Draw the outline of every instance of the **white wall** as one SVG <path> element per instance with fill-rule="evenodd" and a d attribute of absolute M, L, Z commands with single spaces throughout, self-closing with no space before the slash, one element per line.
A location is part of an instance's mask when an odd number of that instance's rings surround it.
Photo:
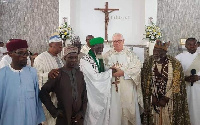
<path fill-rule="evenodd" d="M 123 34 L 126 41 L 126 44 L 144 44 L 142 38 L 143 38 L 145 21 L 145 0 L 126 0 L 124 1 L 118 0 L 71 0 L 70 17 L 70 24 L 73 28 L 75 32 L 75 34 L 80 36 L 82 42 L 85 43 L 85 37 L 89 34 L 91 34 L 95 36 L 95 37 L 100 36 L 104 38 L 105 29 L 105 25 L 104 20 L 105 16 L 103 12 L 95 10 L 93 9 L 96 8 L 104 8 L 105 6 L 105 2 L 108 2 L 109 6 L 109 8 L 115 8 L 120 9 L 119 11 L 115 11 L 111 13 L 110 14 L 110 19 L 108 27 L 108 40 L 111 40 L 114 33 L 119 32 Z"/>
<path fill-rule="evenodd" d="M 149 17 L 152 17 L 153 18 L 153 22 L 156 23 L 157 19 L 157 0 L 145 0 L 145 25 L 149 25 Z"/>
<path fill-rule="evenodd" d="M 70 0 L 59 0 L 59 24 L 60 26 L 63 22 L 63 17 L 67 17 L 68 19 L 69 24 L 70 22 Z"/>

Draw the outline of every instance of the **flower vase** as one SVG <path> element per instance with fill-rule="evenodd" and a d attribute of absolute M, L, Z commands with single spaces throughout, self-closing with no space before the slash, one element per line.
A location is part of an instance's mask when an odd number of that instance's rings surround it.
<path fill-rule="evenodd" d="M 63 39 L 63 47 L 66 47 L 68 43 L 69 45 L 70 43 L 70 39 Z"/>
<path fill-rule="evenodd" d="M 62 39 L 62 48 L 63 46 L 61 53 L 61 58 L 64 54 L 64 47 L 68 46 L 66 45 L 69 44 L 70 40 L 68 39 Z"/>
<path fill-rule="evenodd" d="M 148 45 L 149 44 L 148 46 L 149 48 L 149 56 L 153 55 L 153 50 L 156 42 L 154 41 L 149 41 Z"/>
<path fill-rule="evenodd" d="M 63 47 L 67 46 L 66 45 L 66 39 L 63 39 L 62 43 L 63 41 Z"/>

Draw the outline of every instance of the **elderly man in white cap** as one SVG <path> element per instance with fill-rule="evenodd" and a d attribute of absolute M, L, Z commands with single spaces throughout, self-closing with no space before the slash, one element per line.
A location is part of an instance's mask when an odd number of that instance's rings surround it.
<path fill-rule="evenodd" d="M 39 82 L 39 86 L 40 90 L 41 88 L 47 81 L 49 77 L 53 78 L 57 76 L 59 72 L 58 69 L 59 68 L 63 67 L 64 64 L 63 63 L 61 59 L 58 55 L 62 50 L 62 42 L 61 38 L 57 35 L 53 35 L 55 36 L 50 37 L 49 43 L 49 47 L 48 51 L 46 51 L 40 54 L 36 57 L 34 61 L 34 65 L 33 65 L 37 70 Z M 46 122 L 43 124 L 50 125 L 55 125 L 55 120 L 49 113 L 45 108 Z M 51 97 L 54 104 L 56 105 L 57 101 L 56 97 L 54 93 L 51 93 Z"/>

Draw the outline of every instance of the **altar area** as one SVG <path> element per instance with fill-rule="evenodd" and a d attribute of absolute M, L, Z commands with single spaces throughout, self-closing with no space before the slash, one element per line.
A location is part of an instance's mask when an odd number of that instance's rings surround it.
<path fill-rule="evenodd" d="M 107 51 L 112 48 L 112 35 L 115 33 L 121 33 L 125 39 L 124 46 L 129 48 L 131 51 L 135 52 L 142 62 L 144 61 L 144 58 L 148 56 L 148 51 L 147 40 L 144 39 L 145 29 L 145 0 L 127 0 L 125 2 L 118 0 L 109 0 L 105 1 L 99 0 L 89 0 L 85 1 L 77 0 L 72 0 L 68 1 L 71 6 L 67 7 L 68 11 L 65 15 L 60 11 L 59 21 L 61 24 L 63 16 L 67 17 L 70 25 L 73 29 L 76 36 L 79 36 L 82 44 L 85 44 L 85 37 L 88 35 L 92 35 L 95 37 L 101 37 L 105 39 L 103 55 Z M 61 5 L 60 3 L 60 10 L 63 10 Z"/>

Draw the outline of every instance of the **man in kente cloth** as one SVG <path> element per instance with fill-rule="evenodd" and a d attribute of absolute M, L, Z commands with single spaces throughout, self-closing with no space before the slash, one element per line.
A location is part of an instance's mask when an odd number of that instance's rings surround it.
<path fill-rule="evenodd" d="M 154 45 L 153 55 L 146 59 L 143 65 L 141 76 L 142 83 L 142 87 L 144 103 L 144 115 L 142 121 L 143 121 L 143 125 L 189 125 L 190 123 L 188 108 L 186 90 L 186 85 L 184 80 L 184 76 L 182 67 L 179 61 L 172 57 L 166 54 L 169 43 L 164 43 L 159 40 L 157 40 L 155 46 Z"/>

